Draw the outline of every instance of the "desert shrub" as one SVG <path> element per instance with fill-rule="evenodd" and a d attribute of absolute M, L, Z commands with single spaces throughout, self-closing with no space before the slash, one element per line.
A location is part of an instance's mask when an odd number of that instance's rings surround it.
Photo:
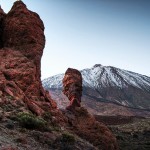
<path fill-rule="evenodd" d="M 2 105 L 3 110 L 7 112 L 12 111 L 13 110 L 13 106 L 10 104 L 6 104 L 8 105 Z"/>
<path fill-rule="evenodd" d="M 88 116 L 88 111 L 82 107 L 78 110 L 79 116 Z"/>
<path fill-rule="evenodd" d="M 6 100 L 12 100 L 14 98 L 10 95 L 5 97 L 8 99 Z"/>
<path fill-rule="evenodd" d="M 26 113 L 22 112 L 24 113 L 19 113 L 17 117 L 19 122 L 20 123 L 22 127 L 29 129 L 45 129 L 46 127 L 46 121 L 43 119 L 34 115 L 29 113 Z"/>
<path fill-rule="evenodd" d="M 43 114 L 43 118 L 48 121 L 52 120 L 52 116 L 50 112 L 47 112 Z"/>
<path fill-rule="evenodd" d="M 56 138 L 56 139 L 53 143 L 52 145 L 54 149 L 67 150 L 72 150 L 76 148 L 74 148 L 75 144 L 75 139 L 74 135 L 71 134 L 67 132 L 63 132 L 65 133 L 62 133 L 62 135 Z"/>
<path fill-rule="evenodd" d="M 72 134 L 68 133 L 63 133 L 62 136 L 62 142 L 69 143 L 70 144 L 74 144 L 75 142 L 75 138 Z"/>

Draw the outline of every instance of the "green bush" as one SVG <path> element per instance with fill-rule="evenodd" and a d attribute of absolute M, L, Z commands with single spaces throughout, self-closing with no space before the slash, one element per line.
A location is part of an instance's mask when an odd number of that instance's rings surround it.
<path fill-rule="evenodd" d="M 69 143 L 70 144 L 74 144 L 75 142 L 75 137 L 71 134 L 67 133 L 63 133 L 62 136 L 62 142 Z"/>
<path fill-rule="evenodd" d="M 44 113 L 42 117 L 45 119 L 43 120 L 50 121 L 52 120 L 52 116 L 50 112 L 45 112 L 47 113 Z"/>
<path fill-rule="evenodd" d="M 29 113 L 26 113 L 22 112 L 24 113 L 19 113 L 17 117 L 19 122 L 20 123 L 22 127 L 29 129 L 45 129 L 46 127 L 46 121 L 45 120 L 34 115 Z"/>

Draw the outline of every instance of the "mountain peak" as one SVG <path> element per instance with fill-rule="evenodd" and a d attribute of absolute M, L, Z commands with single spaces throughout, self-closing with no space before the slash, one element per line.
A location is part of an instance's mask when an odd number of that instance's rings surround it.
<path fill-rule="evenodd" d="M 92 67 L 94 68 L 98 67 L 102 67 L 102 65 L 100 64 L 96 64 Z"/>
<path fill-rule="evenodd" d="M 98 96 L 118 104 L 121 105 L 130 107 L 150 109 L 150 103 L 148 102 L 150 99 L 150 77 L 145 76 L 140 74 L 125 70 L 117 68 L 110 66 L 103 66 L 100 64 L 96 64 L 91 68 L 81 70 L 81 72 L 83 80 L 83 89 L 92 89 L 92 90 L 97 92 L 99 96 Z M 47 90 L 52 89 L 61 89 L 62 87 L 62 82 L 63 74 L 55 76 L 54 76 L 47 79 L 43 80 L 43 85 Z"/>

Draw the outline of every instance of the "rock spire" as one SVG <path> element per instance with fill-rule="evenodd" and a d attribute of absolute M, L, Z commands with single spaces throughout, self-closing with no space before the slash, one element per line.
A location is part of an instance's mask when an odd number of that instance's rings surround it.
<path fill-rule="evenodd" d="M 68 68 L 63 79 L 63 88 L 64 86 L 63 92 L 68 98 L 70 101 L 70 105 L 66 108 L 69 110 L 74 110 L 76 106 L 77 107 L 80 107 L 82 92 L 82 77 L 81 73 L 77 70 L 76 69 Z"/>
<path fill-rule="evenodd" d="M 41 68 L 40 70 L 41 63 L 41 59 L 43 51 L 45 44 L 44 27 L 43 23 L 38 14 L 35 13 L 27 9 L 26 5 L 21 1 L 16 1 L 11 9 L 8 14 L 4 14 L 1 8 L 0 11 L 0 36 L 1 34 L 0 45 L 1 49 L 0 50 L 0 90 L 2 94 L 3 99 L 6 97 L 11 96 L 13 100 L 10 102 L 14 104 L 12 105 L 17 105 L 16 100 L 21 102 L 33 112 L 39 115 L 43 114 L 44 112 L 57 107 L 55 102 L 51 99 L 48 93 L 43 89 L 40 78 L 41 76 Z"/>

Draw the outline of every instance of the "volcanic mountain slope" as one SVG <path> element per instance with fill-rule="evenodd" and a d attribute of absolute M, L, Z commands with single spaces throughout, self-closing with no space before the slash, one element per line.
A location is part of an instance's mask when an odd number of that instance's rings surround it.
<path fill-rule="evenodd" d="M 109 110 L 111 115 L 115 110 L 109 109 L 112 108 L 114 109 L 116 107 L 125 111 L 128 107 L 130 109 L 134 108 L 139 109 L 138 111 L 140 112 L 140 109 L 150 109 L 150 77 L 129 71 L 117 68 L 110 66 L 103 66 L 99 64 L 97 64 L 92 67 L 93 68 L 80 70 L 83 78 L 83 95 L 82 100 L 83 104 L 93 111 L 96 111 L 101 114 L 100 109 L 98 108 L 102 107 L 100 106 L 109 108 L 106 114 L 107 114 Z M 61 93 L 62 87 L 62 81 L 64 74 L 58 74 L 60 75 L 53 76 L 46 79 L 42 81 L 44 88 L 50 91 L 52 97 L 56 99 L 58 106 L 62 107 L 67 105 L 67 101 L 65 96 Z M 133 111 L 131 112 L 129 109 L 129 114 L 132 115 Z M 104 107 L 103 114 L 105 109 Z M 107 107 L 106 105 L 107 102 Z"/>

